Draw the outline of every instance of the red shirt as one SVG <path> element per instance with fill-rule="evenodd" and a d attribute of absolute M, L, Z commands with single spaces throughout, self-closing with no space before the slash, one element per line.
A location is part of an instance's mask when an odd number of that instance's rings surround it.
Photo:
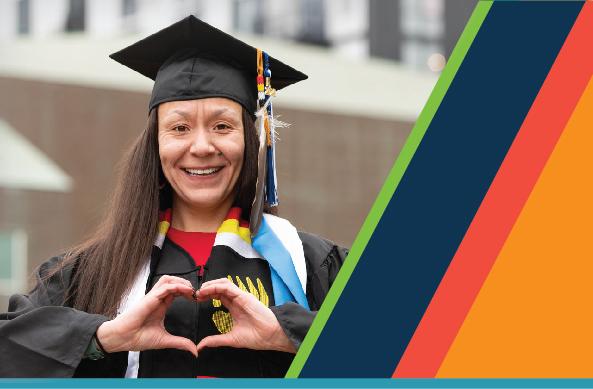
<path fill-rule="evenodd" d="M 192 258 L 197 266 L 204 266 L 209 258 L 216 236 L 216 232 L 188 232 L 175 229 L 171 226 L 167 233 L 167 237 L 176 244 L 185 250 Z"/>

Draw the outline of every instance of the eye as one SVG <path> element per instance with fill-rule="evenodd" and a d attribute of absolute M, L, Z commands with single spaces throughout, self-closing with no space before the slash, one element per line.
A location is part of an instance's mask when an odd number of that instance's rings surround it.
<path fill-rule="evenodd" d="M 189 132 L 189 128 L 185 125 L 175 125 L 177 126 L 173 127 L 173 131 L 174 131 L 181 134 L 182 133 L 184 133 Z"/>
<path fill-rule="evenodd" d="M 232 128 L 227 124 L 225 123 L 219 123 L 215 125 L 215 130 L 218 131 L 226 131 Z"/>

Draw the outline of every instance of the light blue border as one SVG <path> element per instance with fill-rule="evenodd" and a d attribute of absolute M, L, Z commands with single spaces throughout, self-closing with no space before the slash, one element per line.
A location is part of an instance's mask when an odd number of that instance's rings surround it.
<path fill-rule="evenodd" d="M 138 379 L 134 380 L 114 379 L 0 379 L 0 388 L 26 389 L 31 388 L 156 388 L 290 388 L 345 388 L 349 389 L 368 388 L 489 388 L 593 388 L 593 379 L 345 379 L 340 379 Z"/>

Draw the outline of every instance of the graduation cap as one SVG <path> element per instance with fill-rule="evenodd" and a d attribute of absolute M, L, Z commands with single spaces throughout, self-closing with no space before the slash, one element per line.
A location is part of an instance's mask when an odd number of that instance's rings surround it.
<path fill-rule="evenodd" d="M 111 58 L 155 81 L 149 105 L 149 110 L 164 102 L 212 97 L 226 97 L 239 103 L 251 113 L 256 113 L 258 94 L 257 84 L 258 70 L 258 50 L 242 41 L 192 16 L 189 16 L 117 52 L 110 55 Z M 273 73 L 272 88 L 279 90 L 294 83 L 307 79 L 306 75 L 274 58 L 269 57 L 269 68 Z"/>
<path fill-rule="evenodd" d="M 271 99 L 275 91 L 297 82 L 307 79 L 306 75 L 257 49 L 192 16 L 189 16 L 109 56 L 111 58 L 155 81 L 149 104 L 149 111 L 164 102 L 215 97 L 225 97 L 237 102 L 256 117 L 260 143 L 258 158 L 258 177 L 256 185 L 256 196 L 253 202 L 250 223 L 252 234 L 256 233 L 260 226 L 264 202 L 272 206 L 278 205 L 275 165 L 275 139 L 273 113 Z"/>

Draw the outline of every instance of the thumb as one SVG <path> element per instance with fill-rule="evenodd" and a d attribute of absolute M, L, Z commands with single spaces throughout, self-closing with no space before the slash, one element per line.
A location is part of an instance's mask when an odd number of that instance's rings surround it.
<path fill-rule="evenodd" d="M 166 335 L 160 342 L 160 348 L 173 348 L 187 351 L 191 353 L 197 358 L 197 352 L 196 345 L 192 341 L 188 339 L 183 337 L 170 335 Z"/>
<path fill-rule="evenodd" d="M 212 348 L 225 346 L 232 347 L 236 347 L 236 343 L 233 337 L 227 333 L 225 334 L 209 336 L 204 338 L 199 342 L 197 346 L 197 351 L 199 355 L 202 349 L 207 347 Z"/>

